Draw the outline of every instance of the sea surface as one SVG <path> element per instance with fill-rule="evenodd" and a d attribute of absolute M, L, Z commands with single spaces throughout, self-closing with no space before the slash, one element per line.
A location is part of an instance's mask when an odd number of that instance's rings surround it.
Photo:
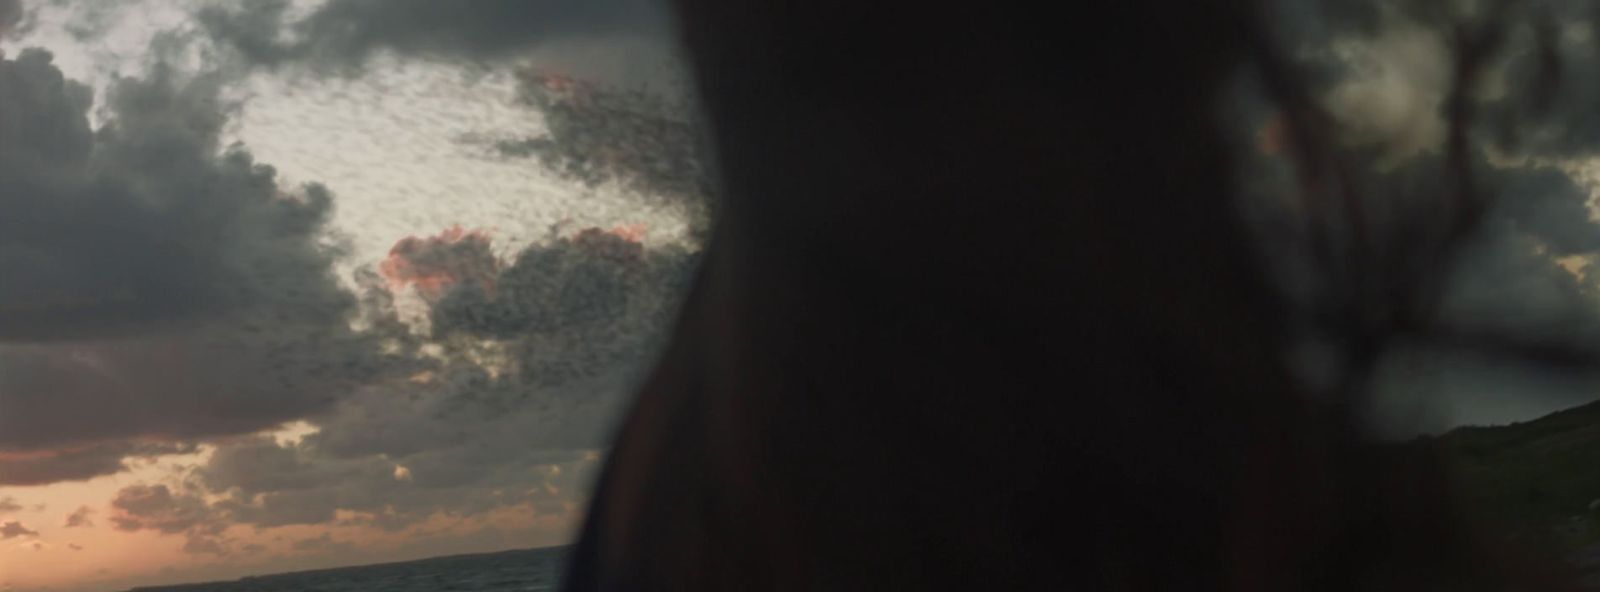
<path fill-rule="evenodd" d="M 249 577 L 232 581 L 136 588 L 132 592 L 442 592 L 450 591 L 535 592 L 554 591 L 567 547 L 547 548 L 431 558 L 405 562 L 328 569 Z"/>

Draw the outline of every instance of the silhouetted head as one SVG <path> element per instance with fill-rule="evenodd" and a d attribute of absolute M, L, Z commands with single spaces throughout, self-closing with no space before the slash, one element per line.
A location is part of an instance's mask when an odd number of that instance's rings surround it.
<path fill-rule="evenodd" d="M 1364 442 L 1345 406 L 1316 404 L 1285 366 L 1295 309 L 1278 290 L 1237 210 L 1234 150 L 1218 102 L 1240 71 L 1257 71 L 1274 99 L 1291 108 L 1304 106 L 1305 82 L 1282 63 L 1253 3 L 1135 1 L 1059 14 L 1008 2 L 959 5 L 679 0 L 680 16 L 707 113 L 725 197 L 714 239 L 666 355 L 621 432 L 577 551 L 568 590 L 1190 589 L 1285 590 L 1505 589 L 1526 574 L 1459 522 L 1438 458 L 1425 446 L 1389 451 Z M 1327 139 L 1294 118 L 1290 131 L 1297 157 L 1309 162 Z M 1348 345 L 1359 358 L 1383 336 L 1362 328 Z"/>

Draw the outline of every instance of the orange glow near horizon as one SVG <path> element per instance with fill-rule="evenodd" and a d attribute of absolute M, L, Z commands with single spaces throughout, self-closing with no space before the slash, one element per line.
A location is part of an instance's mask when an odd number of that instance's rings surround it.
<path fill-rule="evenodd" d="M 0 591 L 102 592 L 146 585 L 230 579 L 262 574 L 415 559 L 448 554 L 487 552 L 568 543 L 579 519 L 579 508 L 570 504 L 560 514 L 540 513 L 530 504 L 512 505 L 469 517 L 437 515 L 401 530 L 389 531 L 349 520 L 360 516 L 342 509 L 334 523 L 263 528 L 235 523 L 224 532 L 233 550 L 225 556 L 184 552 L 185 536 L 145 530 L 131 533 L 115 528 L 108 502 L 124 487 L 139 484 L 174 484 L 207 459 L 209 449 L 193 454 L 135 461 L 130 471 L 85 481 L 26 487 L 0 487 L 0 500 L 11 498 L 24 509 L 0 516 L 0 523 L 16 520 L 38 534 L 0 540 Z M 89 526 L 68 527 L 66 517 L 82 506 L 90 509 Z M 267 434 L 282 439 L 304 436 L 310 426 L 295 424 Z M 326 537 L 332 545 L 314 548 L 304 543 Z"/>

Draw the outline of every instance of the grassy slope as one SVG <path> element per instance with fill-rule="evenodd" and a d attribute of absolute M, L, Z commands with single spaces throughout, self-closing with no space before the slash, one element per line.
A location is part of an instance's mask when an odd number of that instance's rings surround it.
<path fill-rule="evenodd" d="M 1593 403 L 1525 422 L 1503 426 L 1459 428 L 1440 437 L 1440 443 L 1456 462 L 1459 490 L 1470 507 L 1490 518 L 1501 521 L 1514 532 L 1538 535 L 1555 531 L 1566 545 L 1584 544 L 1600 539 L 1600 512 L 1589 512 L 1590 501 L 1600 499 L 1600 403 Z"/>

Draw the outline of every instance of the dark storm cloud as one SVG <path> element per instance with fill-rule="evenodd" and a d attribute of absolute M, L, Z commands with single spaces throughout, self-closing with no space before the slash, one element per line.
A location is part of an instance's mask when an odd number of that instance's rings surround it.
<path fill-rule="evenodd" d="M 208 6 L 196 16 L 209 36 L 234 49 L 249 62 L 268 67 L 294 62 L 322 69 L 354 69 L 378 52 L 387 50 L 410 56 L 475 62 L 524 59 L 535 47 L 589 37 L 660 37 L 665 35 L 664 3 L 652 0 L 475 0 L 471 2 L 439 2 L 431 0 L 332 0 L 301 19 L 289 19 L 286 0 L 269 0 L 250 3 L 236 10 Z"/>
<path fill-rule="evenodd" d="M 19 486 L 43 485 L 66 481 L 80 481 L 120 472 L 128 468 L 125 460 L 131 457 L 146 458 L 194 451 L 194 445 L 177 443 L 113 441 L 60 449 L 50 449 L 21 452 L 0 452 L 0 485 Z"/>
<path fill-rule="evenodd" d="M 8 188 L 0 197 L 0 271 L 8 280 L 0 289 L 0 339 L 37 341 L 107 335 L 141 323 L 182 321 L 226 313 L 274 299 L 303 313 L 339 315 L 350 303 L 328 278 L 329 256 L 315 243 L 332 203 L 327 191 L 313 185 L 294 197 L 276 187 L 273 169 L 255 163 L 245 151 L 233 149 L 220 157 L 219 134 L 227 116 L 214 80 L 204 77 L 187 78 L 160 68 L 147 79 L 122 79 L 106 97 L 111 119 L 98 130 L 91 130 L 86 116 L 91 91 L 63 77 L 46 52 L 28 49 L 15 60 L 0 63 L 0 127 L 0 174 Z"/>
<path fill-rule="evenodd" d="M 130 450 L 120 443 L 105 445 L 93 445 L 83 449 L 64 452 L 27 453 L 0 457 L 0 484 L 14 486 L 41 485 L 66 481 L 79 481 L 120 472 L 126 468 L 123 462 L 124 454 Z"/>
<path fill-rule="evenodd" d="M 188 75 L 157 65 L 146 77 L 118 79 L 106 96 L 104 125 L 92 130 L 87 116 L 91 91 L 63 77 L 46 52 L 28 49 L 12 60 L 0 60 L 0 278 L 0 429 L 0 484 L 37 484 L 89 478 L 121 471 L 123 458 L 155 443 L 253 432 L 332 407 L 337 398 L 388 368 L 374 336 L 352 332 L 347 322 L 357 314 L 357 299 L 339 286 L 331 268 L 336 252 L 322 245 L 333 196 L 316 185 L 291 190 L 279 186 L 272 168 L 256 163 L 242 147 L 223 147 L 218 139 L 230 108 L 219 97 L 218 78 Z"/>
<path fill-rule="evenodd" d="M 693 259 L 691 252 L 675 245 L 650 249 L 625 235 L 627 228 L 607 231 L 591 227 L 574 235 L 528 246 L 493 282 L 494 294 L 472 283 L 459 284 L 431 310 L 435 335 L 458 333 L 503 339 L 571 333 L 590 338 L 589 331 L 617 332 L 612 338 L 599 341 L 614 342 L 654 332 L 639 323 L 656 321 L 663 312 L 660 308 L 683 283 Z M 627 325 L 613 329 L 612 324 Z"/>
<path fill-rule="evenodd" d="M 337 328 L 271 327 L 271 319 L 234 319 L 244 327 L 230 326 L 178 335 L 58 346 L 0 347 L 0 447 L 27 450 L 69 449 L 86 443 L 135 438 L 191 439 L 252 432 L 331 407 L 338 398 L 380 370 L 374 346 Z M 0 481 L 7 480 L 4 457 L 0 455 Z"/>
<path fill-rule="evenodd" d="M 611 182 L 642 196 L 690 206 L 688 214 L 698 222 L 707 217 L 717 189 L 701 142 L 701 122 L 694 118 L 695 110 L 665 95 L 607 86 L 525 68 L 518 73 L 519 101 L 542 114 L 546 130 L 542 136 L 527 138 L 496 138 L 491 134 L 476 134 L 465 139 L 469 143 L 486 143 L 502 156 L 531 158 L 558 175 L 593 186 Z"/>

